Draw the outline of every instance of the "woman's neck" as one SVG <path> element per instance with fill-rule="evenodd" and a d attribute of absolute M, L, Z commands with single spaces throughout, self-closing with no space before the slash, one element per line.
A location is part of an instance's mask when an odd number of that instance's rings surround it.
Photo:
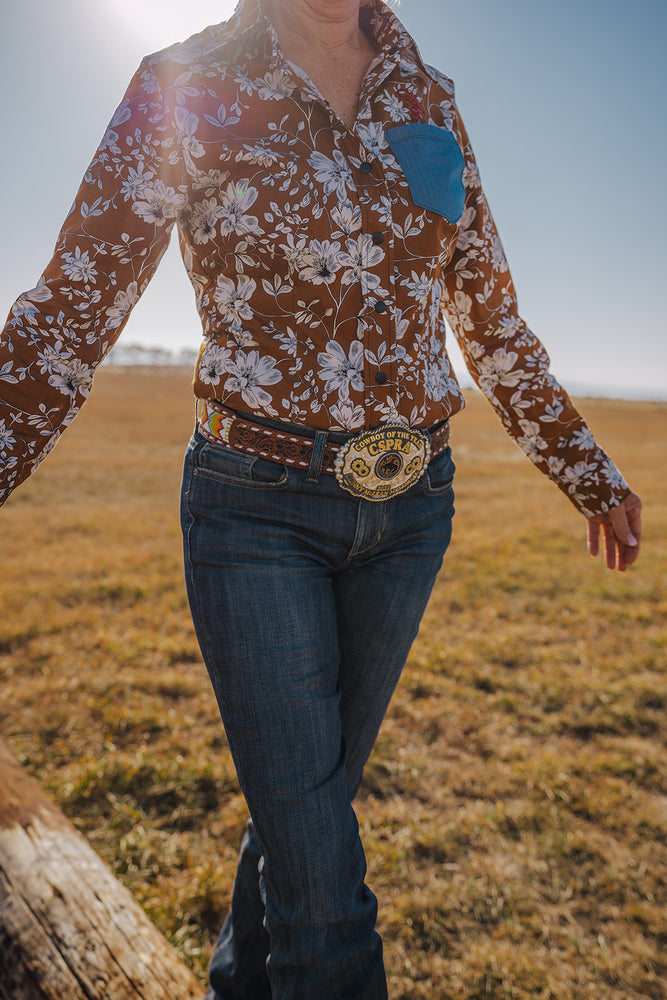
<path fill-rule="evenodd" d="M 369 42 L 359 26 L 359 10 L 360 0 L 264 0 L 281 47 L 289 59 L 292 53 L 307 51 L 332 55 L 344 52 L 349 56 L 356 52 L 369 49 Z"/>

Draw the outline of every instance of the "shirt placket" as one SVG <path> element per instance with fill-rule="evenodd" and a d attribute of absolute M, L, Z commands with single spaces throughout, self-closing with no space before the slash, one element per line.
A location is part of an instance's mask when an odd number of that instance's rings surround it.
<path fill-rule="evenodd" d="M 376 407 L 378 403 L 387 411 L 390 403 L 397 396 L 396 335 L 394 280 L 394 253 L 392 220 L 382 223 L 372 208 L 373 203 L 379 203 L 381 194 L 386 198 L 386 205 L 392 204 L 382 161 L 365 147 L 356 130 L 353 138 L 358 144 L 357 155 L 349 159 L 359 164 L 353 170 L 357 190 L 367 195 L 359 199 L 362 218 L 362 233 L 371 237 L 364 252 L 361 269 L 380 278 L 379 289 L 362 289 L 363 310 L 359 318 L 364 330 L 364 403 L 366 428 L 378 423 Z M 387 51 L 384 60 L 366 77 L 359 104 L 359 121 L 365 108 L 369 109 L 364 119 L 371 125 L 370 103 L 372 95 L 395 68 L 399 48 L 395 46 Z M 376 245 L 383 248 L 384 258 L 372 268 L 368 255 Z"/>
<path fill-rule="evenodd" d="M 372 409 L 377 403 L 386 404 L 394 392 L 396 374 L 394 361 L 395 343 L 394 302 L 391 293 L 391 275 L 393 263 L 393 244 L 391 228 L 380 224 L 377 215 L 372 209 L 373 202 L 377 200 L 379 190 L 386 191 L 386 182 L 381 163 L 366 152 L 367 158 L 359 160 L 359 165 L 354 172 L 358 191 L 367 195 L 359 198 L 362 222 L 362 234 L 371 238 L 362 250 L 362 271 L 379 277 L 379 286 L 371 289 L 369 281 L 361 290 L 362 311 L 359 317 L 364 336 L 364 382 L 365 388 L 364 403 L 367 428 L 378 421 Z M 370 264 L 369 253 L 377 245 L 384 251 L 383 259 L 374 266 Z"/>
<path fill-rule="evenodd" d="M 364 247 L 361 265 L 364 272 L 372 272 L 380 279 L 379 290 L 365 288 L 362 280 L 358 298 L 359 309 L 354 327 L 364 349 L 364 392 L 363 401 L 366 428 L 378 423 L 376 403 L 387 405 L 395 394 L 397 371 L 395 357 L 395 324 L 393 302 L 393 245 L 391 220 L 386 228 L 371 209 L 372 200 L 378 201 L 380 192 L 390 201 L 389 192 L 381 162 L 363 143 L 356 130 L 350 130 L 308 78 L 300 74 L 297 67 L 283 58 L 278 46 L 274 44 L 271 61 L 271 68 L 281 67 L 290 73 L 306 98 L 320 105 L 329 117 L 332 133 L 339 137 L 337 141 L 332 141 L 330 153 L 335 149 L 340 150 L 351 167 L 354 186 L 350 199 L 360 209 L 362 221 L 361 235 L 371 235 L 370 246 L 383 246 L 384 258 L 377 266 L 371 267 L 368 253 Z M 364 108 L 371 95 L 396 66 L 398 47 L 394 47 L 367 78 L 359 102 L 359 110 Z M 386 360 L 377 365 L 370 359 L 378 358 L 383 346 Z M 370 112 L 366 117 L 370 124 Z"/>

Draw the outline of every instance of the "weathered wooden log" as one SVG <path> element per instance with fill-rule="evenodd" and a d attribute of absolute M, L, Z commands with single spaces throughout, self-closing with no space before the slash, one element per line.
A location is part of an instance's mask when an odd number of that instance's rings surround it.
<path fill-rule="evenodd" d="M 0 1000 L 200 1000 L 204 991 L 191 971 L 187 969 L 128 892 L 115 878 L 86 841 L 20 766 L 0 739 Z"/>

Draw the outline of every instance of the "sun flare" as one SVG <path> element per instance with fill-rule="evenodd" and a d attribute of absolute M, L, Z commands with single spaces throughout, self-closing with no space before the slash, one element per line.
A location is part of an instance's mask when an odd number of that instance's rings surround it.
<path fill-rule="evenodd" d="M 235 0 L 152 0 L 108 0 L 104 5 L 109 16 L 127 32 L 134 33 L 143 44 L 153 49 L 181 40 L 211 24 L 226 20 L 234 10 Z"/>

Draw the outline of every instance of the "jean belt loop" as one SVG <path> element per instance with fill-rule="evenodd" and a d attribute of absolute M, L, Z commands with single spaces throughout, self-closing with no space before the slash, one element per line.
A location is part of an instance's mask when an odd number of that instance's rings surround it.
<path fill-rule="evenodd" d="M 307 476 L 307 481 L 316 483 L 319 481 L 323 463 L 325 449 L 329 434 L 328 430 L 316 430 L 312 453 Z"/>

